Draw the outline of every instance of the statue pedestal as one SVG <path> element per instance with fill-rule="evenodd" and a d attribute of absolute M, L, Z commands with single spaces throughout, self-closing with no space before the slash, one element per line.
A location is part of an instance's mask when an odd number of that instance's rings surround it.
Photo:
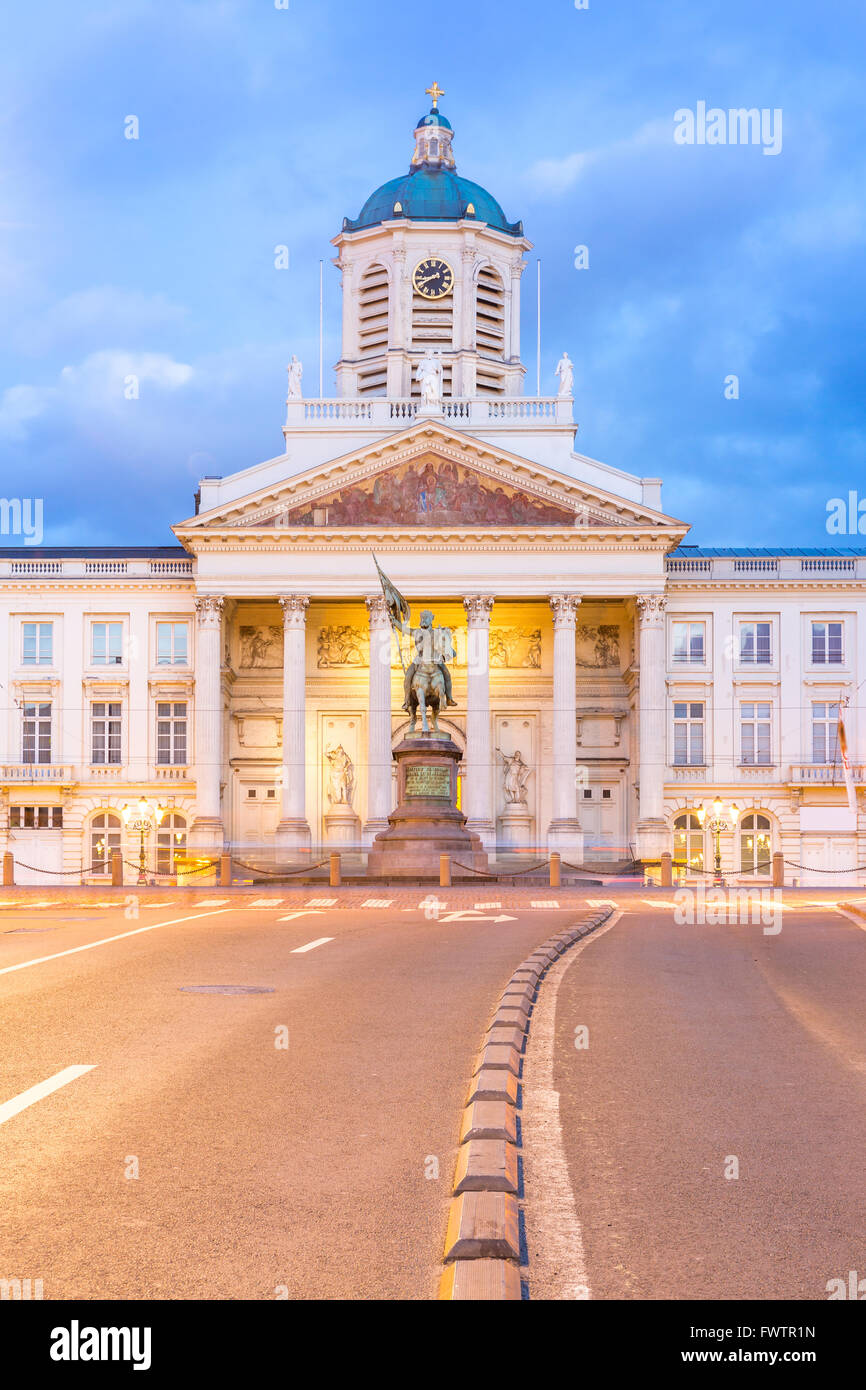
<path fill-rule="evenodd" d="M 514 848 L 528 848 L 534 845 L 534 819 L 529 813 L 526 804 L 506 804 L 499 820 L 499 842 L 503 847 Z"/>
<path fill-rule="evenodd" d="M 360 819 L 350 806 L 345 804 L 335 804 L 324 816 L 325 839 L 328 845 L 360 847 L 361 841 Z"/>
<path fill-rule="evenodd" d="M 479 837 L 466 829 L 466 818 L 456 805 L 457 771 L 462 752 L 447 734 L 409 734 L 392 753 L 398 769 L 397 807 L 388 818 L 389 828 L 376 836 L 369 851 L 367 871 L 370 877 L 435 878 L 438 882 L 441 854 L 449 854 L 452 859 L 452 878 L 474 878 L 473 870 L 488 872 L 488 859 Z"/>

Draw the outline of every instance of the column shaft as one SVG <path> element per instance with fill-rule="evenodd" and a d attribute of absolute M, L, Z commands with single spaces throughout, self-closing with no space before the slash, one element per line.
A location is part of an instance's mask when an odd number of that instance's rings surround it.
<path fill-rule="evenodd" d="M 364 831 L 367 839 L 388 828 L 387 818 L 392 808 L 391 703 L 391 666 L 392 634 L 387 606 L 381 594 L 366 597 L 369 620 L 369 703 L 368 726 L 367 813 Z"/>
<path fill-rule="evenodd" d="M 224 837 L 221 815 L 222 745 L 222 614 L 224 599 L 218 596 L 200 595 L 195 598 L 197 625 L 195 703 L 196 816 L 190 831 L 190 847 L 202 849 L 221 848 Z"/>
<path fill-rule="evenodd" d="M 311 837 L 305 811 L 306 773 L 306 705 L 305 701 L 306 671 L 306 612 L 310 599 L 302 595 L 285 595 L 280 598 L 283 614 L 284 647 L 283 670 L 283 723 L 282 818 L 277 830 L 277 844 L 284 849 L 309 847 Z"/>
<path fill-rule="evenodd" d="M 571 594 L 551 595 L 550 604 L 553 611 L 554 639 L 553 712 L 553 815 L 548 832 L 549 847 L 580 861 L 583 851 L 583 839 L 577 812 L 576 777 L 577 744 L 576 725 L 576 617 L 581 597 Z"/>
<path fill-rule="evenodd" d="M 495 829 L 492 800 L 492 752 L 489 674 L 489 628 L 494 599 L 484 594 L 463 598 L 468 620 L 467 635 L 467 694 L 465 770 L 463 785 L 463 809 L 467 819 L 467 828 L 479 834 L 486 848 L 495 847 Z"/>
<path fill-rule="evenodd" d="M 663 818 L 666 735 L 665 724 L 665 679 L 664 594 L 637 595 L 636 601 L 639 618 L 639 654 L 640 668 L 639 701 L 639 819 L 637 830 L 638 857 L 656 859 L 666 847 L 666 826 Z"/>

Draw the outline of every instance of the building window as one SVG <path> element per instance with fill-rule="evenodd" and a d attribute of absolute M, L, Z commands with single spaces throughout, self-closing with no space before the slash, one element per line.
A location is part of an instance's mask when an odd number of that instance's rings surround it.
<path fill-rule="evenodd" d="M 744 664 L 771 664 L 771 622 L 746 622 L 740 623 L 740 662 Z"/>
<path fill-rule="evenodd" d="M 839 703 L 812 702 L 812 762 L 818 764 L 832 764 L 838 762 L 838 731 Z"/>
<path fill-rule="evenodd" d="M 156 626 L 157 636 L 157 665 L 186 665 L 188 661 L 188 624 L 184 622 L 158 622 Z"/>
<path fill-rule="evenodd" d="M 740 873 L 751 875 L 769 875 L 771 866 L 771 839 L 769 817 L 756 813 L 745 815 L 740 824 Z"/>
<path fill-rule="evenodd" d="M 92 820 L 90 833 L 91 839 L 91 874 L 106 874 L 110 872 L 112 850 L 121 850 L 121 822 L 119 816 L 103 812 Z"/>
<path fill-rule="evenodd" d="M 92 765 L 109 764 L 117 765 L 121 763 L 121 704 L 117 702 L 96 702 L 91 705 L 92 721 Z"/>
<path fill-rule="evenodd" d="M 63 822 L 62 806 L 11 806 L 9 814 L 10 829 L 27 828 L 54 829 L 62 828 Z"/>
<path fill-rule="evenodd" d="M 53 624 L 49 622 L 27 622 L 22 625 L 22 665 L 51 665 L 53 660 Z"/>
<path fill-rule="evenodd" d="M 187 829 L 185 817 L 179 813 L 173 812 L 166 815 L 157 830 L 157 873 L 168 875 L 176 873 L 176 856 L 185 856 L 187 848 Z"/>
<path fill-rule="evenodd" d="M 771 707 L 769 703 L 757 702 L 740 704 L 741 764 L 767 766 L 772 763 L 771 748 Z"/>
<path fill-rule="evenodd" d="M 701 871 L 704 865 L 704 834 L 698 815 L 692 812 L 678 814 L 674 821 L 674 837 L 673 856 L 674 864 L 679 867 Z"/>
<path fill-rule="evenodd" d="M 95 622 L 92 626 L 92 644 L 91 659 L 93 665 L 120 665 L 122 661 L 123 639 L 123 624 L 119 622 Z"/>
<path fill-rule="evenodd" d="M 811 623 L 811 648 L 813 664 L 843 664 L 843 625 L 841 621 L 817 621 Z"/>
<path fill-rule="evenodd" d="M 187 702 L 158 702 L 157 707 L 157 765 L 187 765 Z"/>
<path fill-rule="evenodd" d="M 703 664 L 705 657 L 705 622 L 674 622 L 672 626 L 673 648 L 673 660 L 675 664 Z"/>
<path fill-rule="evenodd" d="M 703 702 L 675 702 L 674 707 L 674 765 L 704 765 L 704 720 L 705 708 Z"/>
<path fill-rule="evenodd" d="M 51 702 L 44 703 L 24 703 L 23 708 L 23 763 L 51 764 Z"/>

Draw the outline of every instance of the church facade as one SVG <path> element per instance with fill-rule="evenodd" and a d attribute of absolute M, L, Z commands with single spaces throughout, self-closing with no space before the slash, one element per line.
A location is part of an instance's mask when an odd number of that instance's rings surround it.
<path fill-rule="evenodd" d="M 342 348 L 333 399 L 305 396 L 301 363 L 291 363 L 282 449 L 277 456 L 227 477 L 202 479 L 193 515 L 175 525 L 176 546 L 0 551 L 0 608 L 7 639 L 0 654 L 0 681 L 7 696 L 0 749 L 0 848 L 14 852 L 17 882 L 52 882 L 46 871 L 102 881 L 113 847 L 135 862 L 140 841 L 131 812 L 142 797 L 165 812 L 145 843 L 148 872 L 172 874 L 178 855 L 232 848 L 240 860 L 294 865 L 326 846 L 361 851 L 386 824 L 394 796 L 391 749 L 404 735 L 402 654 L 392 630 L 373 558 L 412 605 L 413 622 L 425 608 L 452 633 L 454 700 L 440 721 L 463 751 L 459 796 L 470 827 L 499 855 L 559 850 L 568 864 L 600 865 L 673 853 L 687 879 L 713 866 L 713 801 L 722 802 L 721 865 L 734 882 L 767 883 L 772 853 L 783 852 L 787 883 L 853 885 L 866 861 L 856 692 L 866 680 L 864 613 L 866 553 L 851 549 L 708 550 L 683 543 L 689 526 L 663 508 L 661 480 L 627 474 L 577 452 L 571 364 L 564 353 L 551 396 L 526 396 L 520 349 L 521 279 L 530 242 L 486 190 L 457 175 L 451 130 L 434 83 L 432 108 L 417 124 L 410 172 L 380 187 L 334 239 L 343 292 Z M 846 792 L 838 742 L 843 713 L 856 791 Z"/>

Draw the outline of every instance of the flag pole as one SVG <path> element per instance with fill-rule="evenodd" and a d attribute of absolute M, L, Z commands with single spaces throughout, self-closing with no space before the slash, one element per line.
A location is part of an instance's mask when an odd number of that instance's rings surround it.
<path fill-rule="evenodd" d="M 323 260 L 320 258 L 319 292 L 319 399 L 323 399 Z"/>
<path fill-rule="evenodd" d="M 539 256 L 537 264 L 537 396 L 541 397 L 541 288 L 542 284 L 541 261 Z"/>

